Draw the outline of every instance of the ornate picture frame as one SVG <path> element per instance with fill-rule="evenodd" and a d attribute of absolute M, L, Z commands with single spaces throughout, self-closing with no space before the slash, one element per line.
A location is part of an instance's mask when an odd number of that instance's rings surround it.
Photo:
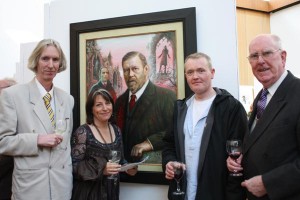
<path fill-rule="evenodd" d="M 189 88 L 186 83 L 184 76 L 184 58 L 188 55 L 197 51 L 196 30 L 196 13 L 195 8 L 186 8 L 182 9 L 129 16 L 75 23 L 70 24 L 70 63 L 71 93 L 75 100 L 74 113 L 74 130 L 85 122 L 85 103 L 87 95 L 92 85 L 96 83 L 99 78 L 97 66 L 107 64 L 112 66 L 110 69 L 110 79 L 118 97 L 125 91 L 126 87 L 122 73 L 121 59 L 124 53 L 137 49 L 144 54 L 147 58 L 149 65 L 154 66 L 150 75 L 150 80 L 157 84 L 162 83 L 164 87 L 168 87 L 176 93 L 178 98 L 183 98 L 191 93 Z M 145 164 L 140 166 L 136 176 L 122 178 L 122 181 L 141 183 L 158 184 L 167 184 L 162 171 L 161 164 Z M 161 57 L 166 57 L 164 62 Z"/>

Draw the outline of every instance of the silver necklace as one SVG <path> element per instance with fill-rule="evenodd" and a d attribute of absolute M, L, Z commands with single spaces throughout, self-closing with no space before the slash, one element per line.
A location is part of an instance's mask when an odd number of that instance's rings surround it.
<path fill-rule="evenodd" d="M 107 142 L 106 141 L 103 136 L 99 129 L 95 124 L 94 122 L 93 125 L 96 129 L 99 135 L 104 142 L 108 149 L 110 149 Z M 110 135 L 111 143 L 113 143 L 113 140 L 111 130 L 109 123 L 108 122 L 108 127 Z"/>

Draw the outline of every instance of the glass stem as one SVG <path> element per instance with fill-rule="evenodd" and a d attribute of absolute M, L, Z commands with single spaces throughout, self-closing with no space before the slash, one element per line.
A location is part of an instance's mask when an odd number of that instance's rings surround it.
<path fill-rule="evenodd" d="M 180 192 L 180 186 L 179 181 L 176 180 L 177 184 L 177 192 Z"/>

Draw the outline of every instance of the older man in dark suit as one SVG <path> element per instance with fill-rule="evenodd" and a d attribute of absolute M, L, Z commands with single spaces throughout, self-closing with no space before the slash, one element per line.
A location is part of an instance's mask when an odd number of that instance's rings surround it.
<path fill-rule="evenodd" d="M 122 60 L 122 65 L 125 79 L 128 89 L 116 100 L 116 110 L 117 124 L 121 129 L 123 134 L 125 158 L 130 162 L 140 160 L 145 153 L 148 152 L 152 153 L 152 159 L 155 158 L 154 162 L 161 163 L 161 154 L 160 152 L 163 146 L 162 139 L 166 132 L 167 128 L 171 121 L 173 113 L 173 106 L 176 99 L 175 93 L 170 90 L 156 86 L 149 79 L 149 70 L 150 70 L 145 57 L 142 53 L 135 52 L 130 52 L 125 55 Z"/>
<path fill-rule="evenodd" d="M 245 180 L 241 185 L 247 189 L 247 195 L 249 200 L 300 200 L 300 106 L 299 102 L 300 96 L 300 80 L 292 75 L 293 74 L 285 69 L 287 52 L 282 49 L 280 37 L 274 35 L 264 34 L 256 37 L 252 40 L 249 46 L 249 50 L 250 54 L 248 58 L 254 75 L 263 86 L 263 88 L 254 101 L 253 112 L 249 120 L 249 125 L 250 133 L 245 136 L 243 152 L 242 165 L 228 158 L 228 167 L 231 171 L 244 169 L 244 176 Z"/>

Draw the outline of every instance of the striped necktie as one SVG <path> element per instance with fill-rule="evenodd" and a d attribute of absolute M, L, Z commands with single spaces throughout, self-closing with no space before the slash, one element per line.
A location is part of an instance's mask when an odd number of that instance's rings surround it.
<path fill-rule="evenodd" d="M 267 89 L 263 89 L 260 97 L 257 104 L 257 115 L 256 113 L 257 119 L 260 119 L 261 115 L 262 116 L 266 106 L 268 91 Z"/>
<path fill-rule="evenodd" d="M 43 98 L 47 111 L 53 127 L 55 127 L 54 114 L 53 110 L 52 110 L 50 102 L 51 100 L 51 96 L 48 92 Z"/>

